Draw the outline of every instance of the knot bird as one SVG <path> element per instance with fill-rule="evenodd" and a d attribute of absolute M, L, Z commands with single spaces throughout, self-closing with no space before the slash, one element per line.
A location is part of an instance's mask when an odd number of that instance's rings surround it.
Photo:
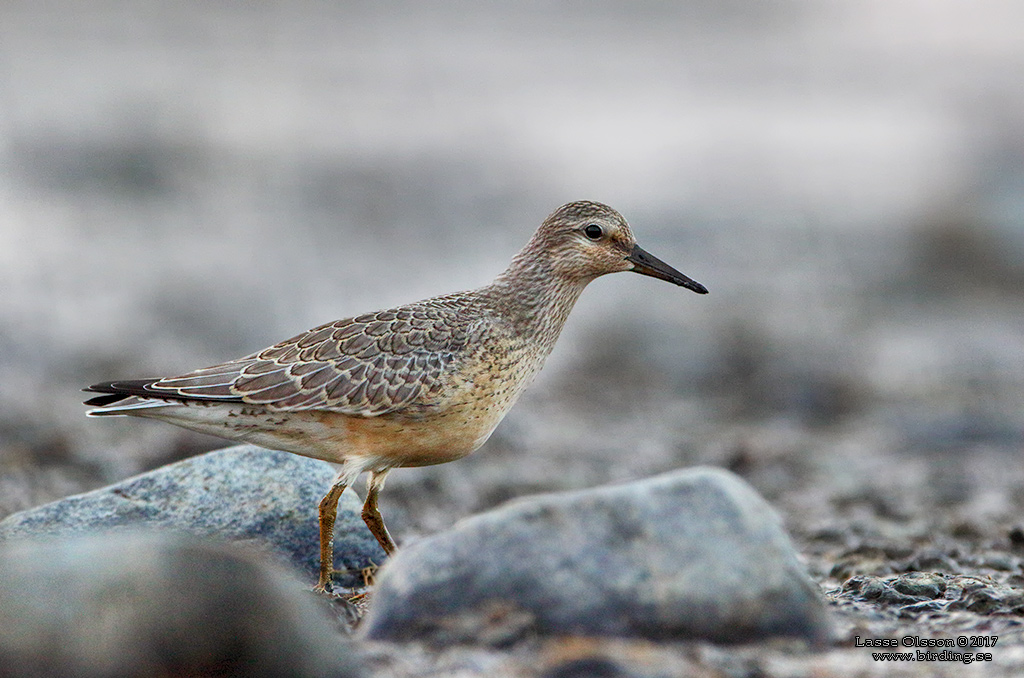
<path fill-rule="evenodd" d="M 378 495 L 391 468 L 428 465 L 454 461 L 480 448 L 543 365 L 579 295 L 590 281 L 609 273 L 631 271 L 670 282 L 704 295 L 706 288 L 640 248 L 624 218 L 616 210 L 596 202 L 582 201 L 565 204 L 549 215 L 503 273 L 487 286 L 328 323 L 241 358 L 173 377 L 99 383 L 85 390 L 102 394 L 87 401 L 90 416 L 125 415 L 157 419 L 200 432 L 340 464 L 340 473 L 319 505 L 321 565 L 317 591 L 330 592 L 333 569 L 333 533 L 339 496 L 364 472 L 369 472 L 368 489 L 361 517 L 388 555 L 396 548 L 378 509 Z"/>

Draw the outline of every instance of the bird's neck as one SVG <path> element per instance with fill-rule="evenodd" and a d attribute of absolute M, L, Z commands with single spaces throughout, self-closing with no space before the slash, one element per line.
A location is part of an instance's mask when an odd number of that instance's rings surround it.
<path fill-rule="evenodd" d="M 494 296 L 499 302 L 498 306 L 509 321 L 516 325 L 519 331 L 545 345 L 550 349 L 560 333 L 570 312 L 584 289 L 591 279 L 569 277 L 558 274 L 543 256 L 538 257 L 527 248 L 513 259 L 512 263 L 487 289 L 487 293 Z"/>

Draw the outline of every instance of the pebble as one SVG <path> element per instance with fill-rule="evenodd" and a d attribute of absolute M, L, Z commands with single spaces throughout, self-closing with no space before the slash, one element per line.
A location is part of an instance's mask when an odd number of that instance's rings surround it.
<path fill-rule="evenodd" d="M 69 497 L 9 516 L 0 523 L 0 541 L 18 538 L 105 532 L 144 528 L 171 531 L 241 543 L 266 551 L 302 572 L 311 585 L 316 582 L 319 566 L 318 504 L 336 474 L 329 464 L 288 453 L 244 445 L 218 450 L 170 464 L 98 490 Z M 362 585 L 361 569 L 383 562 L 385 555 L 360 518 L 361 502 L 351 490 L 340 499 L 335 530 L 335 569 L 349 573 L 335 575 L 335 584 L 352 587 Z"/>
<path fill-rule="evenodd" d="M 698 467 L 631 483 L 521 499 L 464 520 L 451 529 L 406 546 L 382 569 L 363 628 L 364 635 L 373 640 L 422 641 L 440 644 L 486 642 L 487 637 L 506 645 L 534 635 L 632 636 L 653 639 L 707 639 L 723 643 L 779 636 L 824 640 L 829 627 L 821 596 L 808 578 L 775 512 L 748 484 L 729 471 Z"/>
<path fill-rule="evenodd" d="M 354 678 L 366 675 L 361 657 L 334 630 L 322 602 L 302 587 L 287 570 L 258 557 L 250 550 L 181 535 L 127 531 L 115 534 L 54 537 L 0 542 L 0 674 L 6 677 L 71 676 L 82 678 L 112 678 L 118 676 L 280 676 Z"/>

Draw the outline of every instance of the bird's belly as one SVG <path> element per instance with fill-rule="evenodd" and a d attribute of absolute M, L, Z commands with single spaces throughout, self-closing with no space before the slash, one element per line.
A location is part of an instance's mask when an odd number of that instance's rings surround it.
<path fill-rule="evenodd" d="M 150 410 L 141 410 L 133 415 L 163 420 L 190 429 L 232 440 L 289 452 L 334 463 L 358 460 L 367 468 L 433 465 L 459 459 L 478 449 L 489 437 L 505 413 L 468 404 L 451 404 L 438 414 L 410 417 L 395 413 L 374 417 L 353 416 L 322 410 L 275 412 L 259 406 L 202 403 L 185 405 L 174 404 Z"/>
<path fill-rule="evenodd" d="M 460 412 L 458 408 L 446 409 L 444 414 L 426 418 L 410 418 L 395 414 L 372 417 L 355 417 L 322 411 L 301 412 L 309 422 L 296 431 L 295 442 L 299 445 L 314 443 L 313 450 L 298 453 L 334 462 L 356 458 L 364 461 L 367 468 L 386 467 L 421 466 L 444 463 L 464 457 L 482 446 L 499 422 L 501 417 L 489 417 L 473 412 Z"/>

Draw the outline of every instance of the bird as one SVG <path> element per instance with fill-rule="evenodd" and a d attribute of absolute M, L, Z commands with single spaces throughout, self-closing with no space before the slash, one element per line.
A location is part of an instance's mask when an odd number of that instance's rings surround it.
<path fill-rule="evenodd" d="M 607 205 L 589 200 L 564 204 L 548 216 L 503 272 L 489 285 L 327 323 L 246 356 L 172 377 L 102 382 L 82 390 L 101 394 L 86 401 L 89 416 L 125 415 L 159 420 L 214 436 L 327 461 L 338 466 L 338 474 L 319 505 L 320 566 L 316 592 L 332 593 L 334 524 L 340 495 L 366 471 L 369 475 L 361 517 L 388 557 L 397 549 L 378 509 L 378 495 L 393 468 L 432 465 L 458 460 L 481 447 L 545 363 L 579 295 L 591 281 L 606 274 L 630 271 L 679 285 L 702 295 L 708 290 L 640 247 L 622 214 Z"/>

